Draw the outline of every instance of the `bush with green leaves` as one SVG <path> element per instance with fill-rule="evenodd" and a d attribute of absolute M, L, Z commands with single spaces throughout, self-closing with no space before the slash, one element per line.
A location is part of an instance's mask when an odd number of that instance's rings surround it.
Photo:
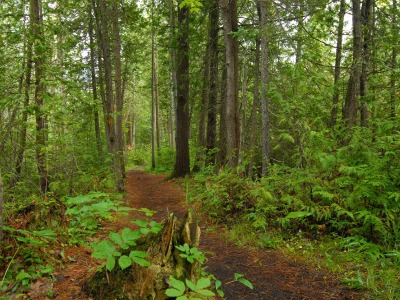
<path fill-rule="evenodd" d="M 147 253 L 136 249 L 137 244 L 137 240 L 150 233 L 157 234 L 162 229 L 160 224 L 154 221 L 138 220 L 134 220 L 131 222 L 141 227 L 135 231 L 129 228 L 124 228 L 121 233 L 113 232 L 109 232 L 109 240 L 103 240 L 98 243 L 92 245 L 94 252 L 92 253 L 92 257 L 105 260 L 105 266 L 108 271 L 112 271 L 115 267 L 118 260 L 118 266 L 123 270 L 135 263 L 146 267 L 151 265 L 146 259 Z M 151 214 L 151 210 L 143 210 L 147 215 Z"/>
<path fill-rule="evenodd" d="M 132 209 L 127 207 L 122 206 L 122 201 L 119 201 L 122 195 L 111 194 L 99 192 L 92 192 L 85 195 L 79 195 L 75 197 L 64 197 L 64 202 L 67 207 L 65 214 L 69 217 L 69 227 L 68 231 L 70 243 L 80 243 L 86 236 L 94 234 L 96 230 L 101 224 L 102 220 L 111 220 L 113 213 L 125 213 Z"/>

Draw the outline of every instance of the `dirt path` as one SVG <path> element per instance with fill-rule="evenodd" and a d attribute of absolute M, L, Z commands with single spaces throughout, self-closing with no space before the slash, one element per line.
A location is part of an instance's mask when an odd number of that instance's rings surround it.
<path fill-rule="evenodd" d="M 208 233 L 202 224 L 201 248 L 208 253 L 207 271 L 213 274 L 224 283 L 232 281 L 234 272 L 242 274 L 255 285 L 253 291 L 240 284 L 234 283 L 224 285 L 225 297 L 229 300 L 250 299 L 255 300 L 282 299 L 363 299 L 358 294 L 341 286 L 333 279 L 320 271 L 312 269 L 291 261 L 278 251 L 254 251 L 244 248 L 239 248 L 228 242 L 221 236 L 216 233 Z M 138 171 L 130 171 L 127 175 L 127 193 L 126 204 L 135 208 L 145 207 L 157 211 L 153 218 L 158 221 L 164 219 L 170 212 L 174 212 L 178 217 L 182 217 L 187 210 L 184 194 L 176 183 L 169 181 L 163 181 L 164 176 L 148 174 Z M 96 269 L 99 262 L 92 259 L 88 250 L 83 248 L 72 248 L 64 255 L 72 261 L 56 277 L 57 281 L 54 285 L 54 290 L 57 295 L 56 299 L 89 299 L 80 293 L 80 286 L 83 279 Z M 121 218 L 114 223 L 108 225 L 103 232 L 115 231 L 131 225 L 129 221 L 132 216 L 128 218 Z"/>

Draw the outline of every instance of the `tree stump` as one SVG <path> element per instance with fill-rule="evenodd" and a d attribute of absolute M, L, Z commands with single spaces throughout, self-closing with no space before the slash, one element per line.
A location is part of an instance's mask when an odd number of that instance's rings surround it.
<path fill-rule="evenodd" d="M 181 252 L 175 247 L 187 243 L 191 247 L 198 247 L 200 239 L 200 229 L 197 223 L 194 219 L 191 211 L 189 210 L 185 217 L 180 221 L 172 214 L 162 222 L 162 230 L 157 234 L 149 234 L 137 241 L 137 245 L 134 249 L 147 252 L 147 259 L 151 265 L 149 267 L 145 267 L 135 264 L 122 271 L 117 265 L 112 272 L 108 272 L 104 267 L 89 278 L 83 285 L 83 291 L 95 299 L 116 299 L 120 298 L 134 300 L 154 299 L 159 300 L 167 299 L 165 292 L 168 287 L 168 280 L 171 275 L 178 279 L 183 280 L 187 279 L 195 280 L 195 271 L 196 265 L 189 262 L 180 256 Z"/>

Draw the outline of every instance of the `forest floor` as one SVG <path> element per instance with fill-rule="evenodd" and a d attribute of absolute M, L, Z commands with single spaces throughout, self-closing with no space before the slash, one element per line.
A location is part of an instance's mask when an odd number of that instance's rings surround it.
<path fill-rule="evenodd" d="M 282 299 L 364 299 L 362 295 L 341 285 L 337 277 L 324 271 L 300 262 L 294 257 L 287 256 L 278 250 L 256 250 L 244 247 L 238 247 L 223 236 L 215 226 L 209 224 L 205 221 L 201 221 L 201 240 L 200 247 L 207 255 L 206 270 L 224 283 L 222 286 L 225 293 L 225 298 L 235 300 L 243 299 L 262 300 L 272 299 L 277 300 Z M 158 212 L 152 217 L 156 222 L 166 218 L 169 213 L 173 212 L 180 218 L 188 211 L 184 193 L 177 181 L 164 181 L 165 176 L 150 174 L 140 171 L 130 171 L 127 175 L 127 195 L 125 199 L 125 205 L 135 208 L 147 208 Z M 79 246 L 63 250 L 67 262 L 55 275 L 56 282 L 52 286 L 55 299 L 78 299 L 87 300 L 91 299 L 81 291 L 82 282 L 96 271 L 101 261 L 91 258 L 91 250 Z M 138 213 L 133 211 L 129 216 L 119 218 L 103 227 L 100 234 L 107 236 L 109 231 L 118 231 L 125 227 L 132 227 L 130 220 L 138 217 Z M 233 282 L 234 273 L 240 273 L 254 285 L 253 291 L 238 282 Z M 35 292 L 40 294 L 40 290 L 44 290 L 46 283 L 42 282 L 31 288 L 31 297 L 35 299 L 49 299 L 45 296 L 34 297 Z"/>

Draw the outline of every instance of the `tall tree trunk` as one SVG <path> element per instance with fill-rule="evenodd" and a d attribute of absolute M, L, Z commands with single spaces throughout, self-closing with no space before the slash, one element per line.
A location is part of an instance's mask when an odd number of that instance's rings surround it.
<path fill-rule="evenodd" d="M 119 15 L 118 0 L 112 0 L 112 13 L 111 11 L 112 18 L 113 38 L 114 69 L 115 98 L 116 106 L 116 132 L 115 136 L 116 152 L 115 151 L 116 159 L 116 164 L 115 168 L 117 173 L 116 176 L 116 187 L 117 191 L 121 192 L 125 191 L 125 184 L 124 180 L 125 176 L 124 148 L 123 120 L 123 100 L 121 60 L 121 45 L 119 21 Z"/>
<path fill-rule="evenodd" d="M 157 136 L 156 129 L 157 131 L 156 120 L 156 96 L 155 83 L 156 79 L 155 68 L 155 35 L 152 31 L 151 39 L 152 47 L 151 69 L 152 77 L 151 82 L 151 86 L 152 92 L 151 90 L 152 98 L 152 115 L 151 120 L 152 124 L 151 128 L 152 132 L 151 151 L 152 157 L 151 162 L 152 160 L 152 169 L 154 170 L 156 166 L 156 140 Z M 152 1 L 152 21 L 153 19 L 153 11 L 154 1 Z M 152 23 L 152 30 L 153 32 L 154 31 L 154 27 Z"/>
<path fill-rule="evenodd" d="M 361 21 L 361 17 L 360 0 L 352 0 L 352 11 L 353 33 L 353 56 L 351 72 L 348 84 L 347 92 L 342 114 L 345 121 L 348 130 L 352 128 L 356 124 L 358 107 L 359 105 L 360 79 L 362 66 L 362 38 Z"/>
<path fill-rule="evenodd" d="M 268 87 L 269 78 L 268 75 L 268 49 L 269 45 L 268 36 L 268 17 L 269 11 L 268 7 L 269 3 L 267 0 L 259 0 L 260 4 L 261 18 L 260 23 L 262 35 L 261 38 L 261 99 L 262 121 L 262 174 L 263 176 L 267 175 L 270 162 L 270 121 L 269 110 Z"/>
<path fill-rule="evenodd" d="M 106 140 L 106 145 L 108 154 L 112 153 L 111 145 L 109 142 L 109 133 L 107 129 L 108 128 L 107 123 L 108 118 L 107 107 L 107 103 L 105 87 L 104 76 L 104 65 L 102 53 L 102 46 L 103 40 L 101 26 L 101 20 L 99 4 L 99 0 L 91 0 L 92 6 L 94 12 L 95 18 L 95 32 L 97 43 L 96 59 L 98 66 L 98 83 L 100 95 L 102 106 L 103 116 L 105 128 Z"/>
<path fill-rule="evenodd" d="M 178 45 L 180 54 L 177 58 L 177 108 L 176 115 L 177 119 L 176 126 L 176 156 L 175 167 L 172 176 L 175 177 L 181 177 L 189 174 L 190 170 L 189 147 L 189 132 L 190 128 L 189 113 L 189 7 L 185 6 L 178 9 L 178 22 L 179 26 L 178 33 Z"/>
<path fill-rule="evenodd" d="M 155 120 L 156 140 L 157 154 L 159 155 L 160 154 L 161 144 L 160 121 L 160 106 L 159 93 L 158 72 L 158 71 L 157 48 L 155 47 L 154 52 L 155 50 L 154 57 L 154 82 L 155 102 Z"/>
<path fill-rule="evenodd" d="M 361 104 L 360 108 L 361 126 L 368 126 L 369 113 L 368 102 L 368 78 L 370 66 L 371 52 L 372 35 L 373 21 L 373 0 L 364 0 L 362 4 L 362 22 L 363 48 L 363 52 L 362 69 L 360 79 L 360 98 Z"/>
<path fill-rule="evenodd" d="M 251 118 L 251 123 L 250 140 L 249 145 L 250 153 L 248 170 L 248 174 L 251 179 L 254 173 L 254 160 L 256 145 L 257 121 L 257 110 L 259 103 L 259 89 L 260 67 L 260 48 L 261 42 L 260 38 L 256 38 L 255 64 L 254 67 L 254 83 L 253 100 Z"/>
<path fill-rule="evenodd" d="M 24 93 L 24 99 L 22 116 L 21 123 L 21 128 L 19 133 L 17 154 L 16 161 L 15 169 L 15 173 L 10 184 L 10 187 L 14 187 L 16 183 L 20 180 L 21 170 L 22 172 L 22 166 L 26 144 L 27 127 L 28 113 L 28 109 L 30 98 L 30 92 L 31 82 L 33 63 L 32 50 L 33 52 L 33 41 L 34 39 L 32 35 L 32 25 L 31 23 L 30 32 L 27 38 L 27 46 L 26 65 L 24 77 L 25 77 L 23 85 Z"/>
<path fill-rule="evenodd" d="M 103 163 L 102 140 L 101 139 L 100 124 L 97 104 L 99 99 L 98 99 L 96 79 L 95 51 L 94 30 L 94 23 L 92 15 L 93 9 L 92 3 L 89 3 L 88 6 L 89 23 L 88 25 L 90 49 L 90 57 L 91 79 L 91 84 L 93 96 L 94 103 L 93 108 L 94 123 L 96 140 L 97 149 L 100 163 Z"/>
<path fill-rule="evenodd" d="M 396 75 L 397 71 L 396 70 L 397 65 L 398 45 L 399 41 L 398 36 L 398 24 L 397 13 L 398 15 L 397 6 L 397 0 L 392 0 L 392 38 L 393 39 L 391 55 L 391 68 L 390 91 L 390 117 L 394 122 L 396 118 L 396 81 L 398 77 Z"/>
<path fill-rule="evenodd" d="M 243 151 L 245 148 L 245 143 L 247 138 L 246 131 L 247 121 L 246 123 L 247 103 L 247 87 L 248 83 L 247 76 L 248 69 L 246 56 L 244 54 L 243 65 L 242 81 L 241 92 L 241 115 L 240 130 L 240 134 L 241 140 L 240 138 L 239 157 L 239 163 L 240 165 L 243 159 Z"/>
<path fill-rule="evenodd" d="M 240 145 L 240 131 L 238 93 L 238 43 L 237 38 L 232 34 L 237 31 L 238 27 L 237 4 L 237 0 L 220 0 L 220 6 L 221 4 L 224 31 L 224 35 L 226 47 L 226 57 L 227 79 L 226 86 L 227 84 L 227 95 L 226 112 L 227 116 L 226 129 L 228 156 L 230 166 L 233 168 L 238 165 L 238 157 Z"/>
<path fill-rule="evenodd" d="M 219 147 L 220 151 L 218 153 L 217 159 L 217 163 L 220 167 L 227 163 L 227 133 L 226 135 L 227 127 L 227 112 L 226 108 L 227 102 L 227 72 L 226 59 L 226 55 L 224 55 L 223 62 L 223 66 L 221 82 L 221 87 L 220 104 L 219 111 L 220 109 L 219 143 Z"/>
<path fill-rule="evenodd" d="M 151 122 L 152 122 L 151 127 L 152 132 L 151 139 L 152 139 L 151 144 L 151 164 L 153 171 L 156 166 L 156 156 L 157 134 L 157 117 L 156 115 L 157 111 L 156 107 L 157 105 L 156 100 L 157 102 L 156 96 L 157 98 L 156 91 L 156 69 L 155 46 L 155 37 L 154 14 L 154 0 L 152 0 L 151 5 L 151 18 L 152 22 L 151 27 L 151 52 L 152 50 L 151 59 L 151 86 L 152 104 L 151 115 L 152 113 Z"/>
<path fill-rule="evenodd" d="M 169 8 L 169 13 L 170 41 L 169 39 L 170 45 L 170 75 L 171 79 L 170 90 L 170 102 L 169 127 L 169 144 L 171 148 L 175 148 L 175 139 L 176 117 L 176 113 L 177 89 L 177 85 L 176 64 L 177 60 L 176 55 L 176 47 L 174 46 L 175 40 L 175 11 L 174 7 L 173 0 L 168 0 Z"/>
<path fill-rule="evenodd" d="M 303 0 L 299 0 L 297 4 L 298 4 L 297 21 L 296 43 L 295 56 L 295 63 L 297 64 L 300 62 L 303 50 L 303 37 L 304 17 L 304 5 Z"/>
<path fill-rule="evenodd" d="M 210 53 L 209 94 L 208 100 L 207 123 L 207 131 L 206 135 L 207 139 L 206 143 L 208 155 L 209 163 L 215 163 L 215 153 L 211 151 L 216 147 L 216 142 L 217 108 L 218 86 L 218 49 L 219 27 L 219 15 L 218 0 L 211 0 L 211 5 L 209 15 L 209 31 Z"/>
<path fill-rule="evenodd" d="M 44 38 L 41 7 L 39 1 L 40 0 L 31 0 L 30 2 L 32 31 L 35 39 L 34 47 L 35 57 L 34 55 L 35 77 L 35 91 L 34 95 L 35 105 L 36 133 L 36 156 L 39 176 L 40 184 L 40 190 L 44 195 L 48 189 L 48 173 L 46 163 L 46 156 L 45 152 L 46 140 L 46 136 L 45 131 L 46 127 L 45 120 L 45 115 L 43 110 L 45 89 L 44 80 L 45 48 L 44 47 L 45 43 Z"/>
<path fill-rule="evenodd" d="M 3 216 L 4 198 L 4 191 L 3 187 L 2 174 L 0 169 L 0 244 L 3 240 Z"/>
<path fill-rule="evenodd" d="M 208 40 L 204 57 L 203 81 L 202 94 L 200 106 L 199 128 L 198 135 L 198 148 L 194 164 L 193 171 L 196 172 L 200 171 L 204 162 L 205 155 L 206 139 L 206 127 L 207 121 L 208 101 L 209 95 L 210 73 L 210 40 Z"/>
<path fill-rule="evenodd" d="M 334 80 L 334 91 L 332 100 L 332 104 L 331 117 L 330 126 L 332 127 L 336 125 L 338 110 L 339 96 L 339 92 L 338 83 L 340 79 L 341 62 L 342 54 L 342 49 L 343 33 L 344 23 L 345 7 L 346 5 L 345 0 L 340 0 L 339 19 L 337 36 L 336 55 L 335 59 Z"/>

